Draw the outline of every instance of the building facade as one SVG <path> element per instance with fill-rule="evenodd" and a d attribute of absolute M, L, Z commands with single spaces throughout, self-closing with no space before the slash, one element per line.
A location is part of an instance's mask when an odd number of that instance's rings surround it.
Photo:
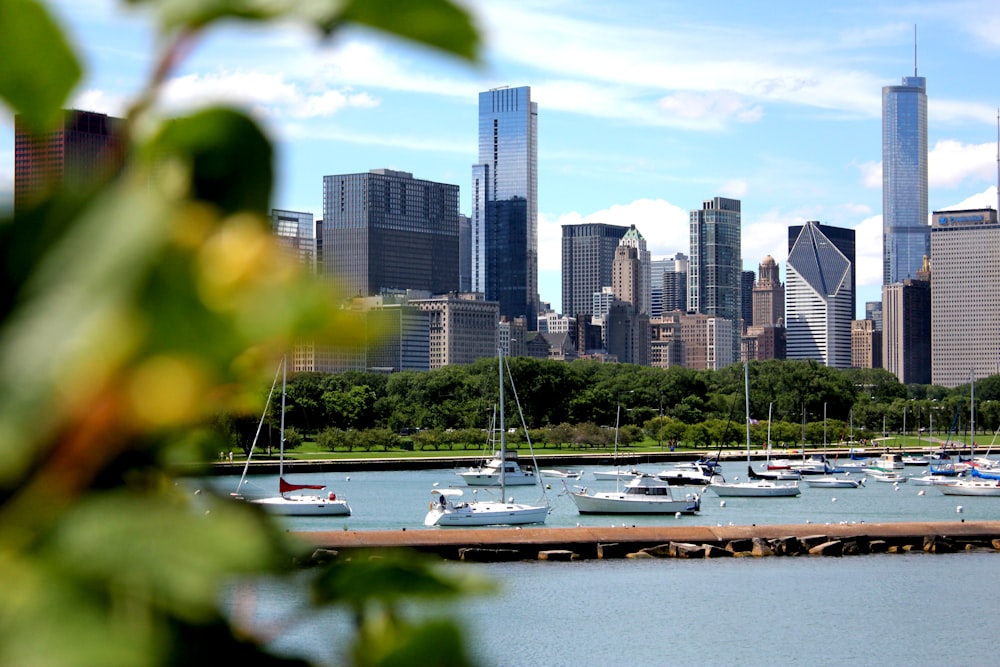
<path fill-rule="evenodd" d="M 472 291 L 481 293 L 500 304 L 500 313 L 509 318 L 524 317 L 530 330 L 534 330 L 538 308 L 537 237 L 537 103 L 531 101 L 530 87 L 504 88 L 480 92 L 478 126 L 479 150 L 478 162 L 472 168 Z"/>
<path fill-rule="evenodd" d="M 851 325 L 852 357 L 852 368 L 882 368 L 882 351 L 883 347 L 882 338 L 882 332 L 876 329 L 872 320 L 852 320 Z"/>
<path fill-rule="evenodd" d="M 60 186 L 73 190 L 80 190 L 116 172 L 123 158 L 123 141 L 121 137 L 125 120 L 98 113 L 78 110 L 64 110 L 58 128 L 41 135 L 32 133 L 19 116 L 15 116 L 14 195 L 15 212 L 26 210 Z"/>
<path fill-rule="evenodd" d="M 969 382 L 970 371 L 980 378 L 1000 373 L 1000 247 L 1000 224 L 994 209 L 935 212 L 932 217 L 931 236 L 932 287 L 931 292 L 931 351 L 933 384 L 951 388 Z"/>
<path fill-rule="evenodd" d="M 585 223 L 577 225 L 563 225 L 562 230 L 562 312 L 571 316 L 593 315 L 593 294 L 610 285 L 615 250 L 629 228 L 622 226 L 599 223 Z"/>
<path fill-rule="evenodd" d="M 786 332 L 787 359 L 813 359 L 833 368 L 849 368 L 852 362 L 851 351 L 851 325 L 854 309 L 854 230 L 831 227 L 812 221 L 804 225 L 789 228 L 789 254 L 787 262 L 787 305 Z M 834 243 L 834 238 L 839 239 L 843 244 Z"/>
<path fill-rule="evenodd" d="M 916 68 L 913 77 L 903 77 L 901 86 L 883 86 L 882 93 L 883 246 L 883 285 L 899 283 L 908 278 L 915 278 L 925 255 L 929 255 L 927 144 L 927 102 L 925 78 L 916 76 Z"/>
<path fill-rule="evenodd" d="M 664 313 L 676 310 L 687 311 L 687 289 L 688 257 L 683 253 L 676 253 L 674 256 L 656 260 L 651 260 L 651 291 L 650 314 L 653 319 L 661 317 Z"/>
<path fill-rule="evenodd" d="M 718 197 L 704 202 L 702 208 L 690 211 L 690 257 L 688 265 L 688 311 L 732 320 L 737 323 L 741 316 L 741 280 L 742 268 L 741 245 L 741 216 L 739 200 Z"/>
<path fill-rule="evenodd" d="M 634 297 L 630 300 L 637 313 L 649 316 L 651 308 L 651 255 L 647 248 L 646 240 L 638 231 L 635 225 L 631 225 L 622 238 L 619 245 L 634 248 L 636 252 L 635 256 L 638 263 L 636 269 L 637 288 Z"/>
<path fill-rule="evenodd" d="M 752 296 L 752 304 L 753 312 L 751 325 L 759 327 L 768 325 L 783 326 L 785 317 L 785 288 L 780 279 L 779 267 L 773 258 L 768 254 L 759 266 L 759 280 L 753 285 Z"/>
<path fill-rule="evenodd" d="M 904 384 L 930 384 L 932 376 L 931 347 L 931 283 L 925 280 L 907 279 L 903 282 L 882 286 L 882 367 L 891 372 Z"/>
<path fill-rule="evenodd" d="M 339 281 L 347 297 L 376 296 L 390 291 L 423 290 L 433 293 L 457 292 L 459 287 L 459 186 L 416 179 L 410 173 L 378 168 L 366 173 L 324 176 L 323 263 L 324 274 Z"/>
<path fill-rule="evenodd" d="M 278 209 L 271 209 L 271 221 L 272 229 L 281 245 L 291 251 L 301 264 L 313 273 L 317 272 L 318 245 L 317 232 L 317 226 L 312 213 L 300 212 Z"/>
<path fill-rule="evenodd" d="M 481 358 L 496 357 L 498 345 L 499 306 L 496 302 L 485 300 L 477 293 L 439 296 L 423 299 L 410 300 L 411 305 L 430 314 L 429 327 L 430 349 L 429 368 L 434 369 L 455 364 L 469 364 Z"/>

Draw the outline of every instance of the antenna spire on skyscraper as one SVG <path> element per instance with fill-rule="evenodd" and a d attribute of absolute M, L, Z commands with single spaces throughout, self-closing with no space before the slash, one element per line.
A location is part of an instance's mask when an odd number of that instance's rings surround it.
<path fill-rule="evenodd" d="M 917 70 L 917 26 L 915 23 L 914 28 L 914 77 L 918 77 Z"/>

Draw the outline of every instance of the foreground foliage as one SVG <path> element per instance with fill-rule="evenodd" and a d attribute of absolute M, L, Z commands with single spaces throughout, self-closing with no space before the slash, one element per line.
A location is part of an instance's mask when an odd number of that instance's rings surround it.
<path fill-rule="evenodd" d="M 303 664 L 271 653 L 256 638 L 235 631 L 220 604 L 220 586 L 234 576 L 287 572 L 301 548 L 251 507 L 204 494 L 192 496 L 174 475 L 179 467 L 227 447 L 204 426 L 220 415 L 260 411 L 257 389 L 292 342 L 306 336 L 336 345 L 348 331 L 330 287 L 305 276 L 274 242 L 268 222 L 273 173 L 271 143 L 250 116 L 233 108 L 213 107 L 171 119 L 156 108 L 158 92 L 206 30 L 221 20 L 293 20 L 326 37 L 353 22 L 473 59 L 479 43 L 468 15 L 449 0 L 130 0 L 158 26 L 161 47 L 150 80 L 130 108 L 107 174 L 85 184 L 56 183 L 32 205 L 0 223 L 0 590 L 0 665 L 98 665 Z M 457 628 L 447 619 L 409 620 L 399 609 L 407 596 L 452 596 L 463 587 L 441 578 L 420 561 L 364 560 L 335 564 L 314 578 L 312 602 L 346 605 L 354 611 L 358 630 L 353 646 L 340 647 L 345 660 L 361 665 L 468 664 Z M 6 0 L 0 4 L 0 99 L 40 136 L 55 126 L 83 70 L 73 49 L 40 0 Z"/>

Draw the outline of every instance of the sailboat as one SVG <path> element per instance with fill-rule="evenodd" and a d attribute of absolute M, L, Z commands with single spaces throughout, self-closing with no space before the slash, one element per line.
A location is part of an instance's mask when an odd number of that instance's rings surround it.
<path fill-rule="evenodd" d="M 286 481 L 283 473 L 286 390 L 287 382 L 287 359 L 283 359 L 279 369 L 282 375 L 282 382 L 279 455 L 278 495 L 247 499 L 243 497 L 241 491 L 245 483 L 250 462 L 264 419 L 263 415 L 260 423 L 239 483 L 238 490 L 233 496 L 260 506 L 268 512 L 279 515 L 310 516 L 350 516 L 351 509 L 346 499 L 331 492 L 324 495 L 309 493 L 298 493 L 307 490 L 323 490 L 326 486 L 313 484 L 294 484 Z M 277 372 L 264 409 L 265 417 L 277 380 Z"/>
<path fill-rule="evenodd" d="M 546 520 L 549 510 L 547 503 L 542 505 L 533 505 L 514 502 L 513 498 L 506 498 L 506 465 L 500 465 L 497 472 L 501 499 L 497 500 L 466 502 L 462 501 L 463 491 L 455 488 L 433 489 L 431 502 L 424 520 L 424 526 L 440 526 L 455 527 L 497 525 L 517 525 L 542 523 Z M 504 385 L 504 371 L 505 367 L 502 351 L 498 351 L 498 359 L 500 387 L 499 402 L 499 428 L 500 442 L 499 461 L 507 461 L 506 442 Z"/>
<path fill-rule="evenodd" d="M 747 468 L 751 478 L 749 482 L 713 483 L 708 487 L 718 496 L 723 497 L 792 497 L 800 495 L 800 490 L 796 482 L 789 484 L 777 484 L 773 481 L 765 479 L 754 478 L 755 474 L 751 464 L 750 451 L 750 426 L 749 383 L 748 364 L 746 361 L 744 366 L 745 382 L 746 424 Z"/>
<path fill-rule="evenodd" d="M 534 469 L 530 468 L 523 468 L 519 465 L 516 452 L 507 452 L 502 455 L 495 448 L 491 457 L 482 464 L 457 473 L 468 486 L 498 486 L 503 475 L 506 486 L 520 486 L 535 485 L 537 481 Z M 491 439 L 494 443 L 497 432 L 495 428 L 496 413 L 490 428 Z"/>
<path fill-rule="evenodd" d="M 969 466 L 971 477 L 958 479 L 953 483 L 936 487 L 945 495 L 960 496 L 1000 496 L 1000 475 L 979 471 L 975 467 Z M 970 457 L 974 458 L 975 435 L 975 401 L 974 388 L 975 382 L 974 375 L 970 372 L 970 429 L 972 436 Z"/>
<path fill-rule="evenodd" d="M 569 494 L 581 514 L 693 514 L 700 510 L 700 498 L 697 493 L 687 494 L 682 498 L 675 498 L 669 481 L 644 472 L 631 478 L 622 490 L 619 479 L 614 492 L 591 492 L 585 487 L 578 491 Z M 616 415 L 615 438 L 615 456 L 617 457 L 620 404 Z"/>

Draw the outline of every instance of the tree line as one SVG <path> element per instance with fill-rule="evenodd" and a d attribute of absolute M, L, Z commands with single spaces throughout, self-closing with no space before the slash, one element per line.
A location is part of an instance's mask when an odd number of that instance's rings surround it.
<path fill-rule="evenodd" d="M 665 369 L 582 360 L 569 363 L 513 356 L 507 359 L 514 388 L 507 386 L 508 426 L 520 427 L 515 406 L 519 404 L 532 442 L 601 446 L 607 430 L 620 422 L 619 441 L 623 446 L 646 437 L 668 445 L 682 442 L 707 446 L 741 446 L 745 441 L 744 375 L 741 363 L 714 372 L 676 367 Z M 286 393 L 286 446 L 293 447 L 307 436 L 326 449 L 393 449 L 408 441 L 420 447 L 451 447 L 475 443 L 490 425 L 499 396 L 496 360 L 484 358 L 472 364 L 388 375 L 373 372 L 301 373 L 290 375 Z M 967 430 L 971 419 L 969 385 L 950 389 L 926 385 L 902 385 L 892 373 L 881 369 L 833 369 L 813 361 L 773 360 L 749 363 L 751 441 L 763 444 L 767 440 L 766 425 L 771 425 L 771 442 L 794 444 L 858 440 L 884 434 L 933 432 L 937 438 Z M 975 424 L 979 432 L 995 430 L 1000 423 L 1000 374 L 976 382 Z M 235 447 L 248 448 L 259 417 L 227 415 L 219 418 Z M 266 419 L 272 426 L 278 422 L 273 408 Z"/>

